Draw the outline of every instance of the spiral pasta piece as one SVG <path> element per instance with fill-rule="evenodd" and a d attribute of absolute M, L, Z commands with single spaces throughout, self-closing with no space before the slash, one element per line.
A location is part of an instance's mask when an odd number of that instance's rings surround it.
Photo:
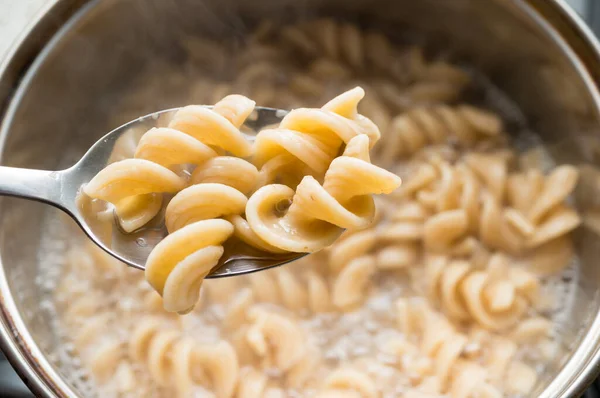
<path fill-rule="evenodd" d="M 147 318 L 137 325 L 129 342 L 129 356 L 133 361 L 145 363 L 150 373 L 159 385 L 168 386 L 174 378 L 178 396 L 185 397 L 190 395 L 193 387 L 201 381 L 195 376 L 194 369 L 200 369 L 208 375 L 217 397 L 227 398 L 232 397 L 237 385 L 239 366 L 236 353 L 229 343 L 221 341 L 214 345 L 199 344 L 192 339 L 183 336 L 180 331 L 163 326 L 164 322 L 157 318 Z"/>
<path fill-rule="evenodd" d="M 265 183 L 270 183 L 274 181 L 275 175 L 283 175 L 287 171 L 307 166 L 317 179 L 321 179 L 344 143 L 348 143 L 355 135 L 366 134 L 370 139 L 370 146 L 374 145 L 380 134 L 378 128 L 368 119 L 358 114 L 357 109 L 358 104 L 364 96 L 364 89 L 357 87 L 336 97 L 320 109 L 304 108 L 295 109 L 285 116 L 277 129 L 264 129 L 257 135 L 255 143 L 254 163 L 260 168 L 266 170 Z M 290 156 L 295 160 L 292 164 Z"/>
<path fill-rule="evenodd" d="M 269 185 L 261 188 L 252 195 L 246 207 L 246 217 L 251 228 L 261 239 L 273 246 L 292 252 L 313 252 L 329 245 L 338 238 L 344 228 L 363 228 L 371 223 L 375 215 L 375 208 L 371 193 L 390 193 L 400 185 L 400 178 L 392 173 L 372 165 L 369 161 L 369 138 L 365 135 L 358 135 L 349 142 L 342 156 L 335 159 L 328 170 L 322 186 L 311 176 L 305 177 L 294 193 L 291 188 L 281 185 Z M 283 217 L 278 217 L 276 209 L 279 203 L 290 200 L 292 204 Z"/>
<path fill-rule="evenodd" d="M 269 303 L 278 304 L 294 312 L 303 313 L 308 309 L 313 313 L 327 312 L 332 310 L 331 293 L 328 281 L 323 274 L 314 269 L 310 269 L 312 264 L 297 264 L 308 269 L 300 273 L 294 273 L 283 268 L 254 274 L 250 277 L 250 283 L 252 292 L 256 302 L 261 303 Z M 296 261 L 302 263 L 303 259 Z"/>
<path fill-rule="evenodd" d="M 203 106 L 192 105 L 184 107 L 177 111 L 170 123 L 169 127 L 189 135 L 208 146 L 219 148 L 238 157 L 249 157 L 252 153 L 252 145 L 238 129 L 254 108 L 255 103 L 247 98 L 239 95 L 230 95 L 215 104 L 214 108 L 210 109 Z"/>
<path fill-rule="evenodd" d="M 497 136 L 501 133 L 502 127 L 501 120 L 495 115 L 485 110 L 466 105 L 455 107 L 444 105 L 429 107 L 418 107 L 398 116 L 392 120 L 389 131 L 384 140 L 385 146 L 381 146 L 381 159 L 384 164 L 388 164 L 398 157 L 411 155 L 428 145 L 442 144 L 451 139 L 457 140 L 460 144 L 469 147 L 479 140 Z"/>
<path fill-rule="evenodd" d="M 287 308 L 296 312 L 301 312 L 307 309 L 315 313 L 326 312 L 332 308 L 330 289 L 327 282 L 322 275 L 313 270 L 309 270 L 305 273 L 295 274 L 283 268 L 275 271 L 275 282 L 279 291 L 279 296 L 281 300 L 281 304 Z"/>
<path fill-rule="evenodd" d="M 330 271 L 336 274 L 340 272 L 351 261 L 362 256 L 369 254 L 374 247 L 377 239 L 375 231 L 368 229 L 352 233 L 348 236 L 344 235 L 331 249 L 328 262 Z"/>
<path fill-rule="evenodd" d="M 198 300 L 200 287 L 204 278 L 208 273 L 218 262 L 223 253 L 222 244 L 233 234 L 233 226 L 228 221 L 217 219 L 209 219 L 193 223 L 170 234 L 153 249 L 146 263 L 145 274 L 148 281 L 158 293 L 162 295 L 165 308 L 168 311 L 183 313 L 189 312 Z"/>
<path fill-rule="evenodd" d="M 285 268 L 275 270 L 275 276 L 279 289 L 280 296 L 282 300 L 282 304 L 286 307 L 297 312 L 307 307 L 308 303 L 308 295 L 304 285 L 300 281 L 294 274 Z"/>
<path fill-rule="evenodd" d="M 259 357 L 263 357 L 281 371 L 285 372 L 291 369 L 302 360 L 302 358 L 306 355 L 305 338 L 300 327 L 291 319 L 280 314 L 258 308 L 252 308 L 248 315 L 252 322 L 246 336 L 248 342 L 254 351 Z"/>
<path fill-rule="evenodd" d="M 347 310 L 359 304 L 367 296 L 366 291 L 370 277 L 376 272 L 376 262 L 373 256 L 362 256 L 353 260 L 346 265 L 335 278 L 332 290 L 332 300 L 336 307 L 345 310 Z"/>
<path fill-rule="evenodd" d="M 536 298 L 539 288 L 537 279 L 526 271 L 516 268 L 509 268 L 506 259 L 497 253 L 491 258 L 486 270 L 474 269 L 468 262 L 457 260 L 449 262 L 442 257 L 430 259 L 427 264 L 428 276 L 430 283 L 430 296 L 434 302 L 441 304 L 444 311 L 451 318 L 459 321 L 474 320 L 484 327 L 493 330 L 502 330 L 514 325 L 519 321 Z"/>
<path fill-rule="evenodd" d="M 175 165 L 184 164 L 201 164 L 217 155 L 217 153 L 209 146 L 194 137 L 176 129 L 163 127 L 164 128 L 152 128 L 142 136 L 136 148 L 134 158 L 148 160 L 160 165 L 168 168 Z"/>
<path fill-rule="evenodd" d="M 226 329 L 231 329 L 238 328 L 248 320 L 246 314 L 249 309 L 254 303 L 254 294 L 251 288 L 243 288 L 237 292 L 232 300 L 227 307 L 225 315 L 223 320 L 223 324 Z"/>

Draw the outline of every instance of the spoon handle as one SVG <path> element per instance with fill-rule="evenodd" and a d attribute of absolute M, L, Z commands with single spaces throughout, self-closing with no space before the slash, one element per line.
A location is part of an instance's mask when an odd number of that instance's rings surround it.
<path fill-rule="evenodd" d="M 39 201 L 60 206 L 60 196 L 62 179 L 61 178 L 60 172 L 0 166 L 0 195 L 6 196 L 10 196 Z"/>

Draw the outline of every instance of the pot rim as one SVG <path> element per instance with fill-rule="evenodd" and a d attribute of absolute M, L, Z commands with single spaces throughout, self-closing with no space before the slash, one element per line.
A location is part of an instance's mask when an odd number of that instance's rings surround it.
<path fill-rule="evenodd" d="M 562 0 L 511 0 L 516 5 L 536 23 L 542 27 L 567 57 L 585 83 L 594 101 L 596 116 L 600 116 L 600 93 L 598 89 L 600 85 L 600 42 L 578 13 Z M 572 355 L 542 392 L 539 398 L 570 397 L 580 397 L 600 374 L 600 313 L 596 313 L 593 318 L 587 333 L 572 351 Z M 546 16 L 547 8 L 558 14 L 552 24 Z M 598 294 L 591 299 L 598 299 Z M 564 32 L 567 28 L 571 32 Z M 565 33 L 570 36 L 565 38 Z"/>
<path fill-rule="evenodd" d="M 12 83 L 19 81 L 14 87 L 6 87 L 0 84 L 0 160 L 7 136 L 7 129 L 15 113 L 18 101 L 13 101 L 13 96 L 21 88 L 27 86 L 31 76 L 29 72 L 45 59 L 45 53 L 58 38 L 77 20 L 76 16 L 84 13 L 96 4 L 98 0 L 49 0 L 12 44 L 4 59 L 0 61 L 0 82 L 14 76 Z M 545 30 L 566 55 L 588 87 L 596 105 L 596 113 L 600 114 L 600 65 L 600 42 L 577 13 L 561 0 L 511 0 L 512 4 Z M 0 347 L 15 370 L 36 396 L 49 397 L 77 396 L 74 390 L 58 373 L 29 334 L 9 288 L 5 271 L 0 257 Z M 596 314 L 587 334 L 582 340 L 571 357 L 539 397 L 546 398 L 564 396 L 579 397 L 600 372 L 600 314 Z M 570 37 L 566 38 L 560 28 L 551 23 L 544 15 L 548 11 L 557 14 L 553 17 L 559 19 L 563 29 L 569 29 Z M 56 26 L 57 15 L 61 17 L 62 25 Z M 580 45 L 573 46 L 573 40 L 578 40 Z M 586 353 L 585 347 L 593 347 Z M 587 52 L 583 58 L 581 51 Z M 24 80 L 18 81 L 22 75 Z"/>

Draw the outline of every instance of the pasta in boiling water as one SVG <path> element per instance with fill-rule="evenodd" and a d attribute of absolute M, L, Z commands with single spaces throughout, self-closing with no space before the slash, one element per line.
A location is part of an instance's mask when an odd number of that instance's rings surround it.
<path fill-rule="evenodd" d="M 479 140 L 496 136 L 500 133 L 501 125 L 500 119 L 495 115 L 484 110 L 466 105 L 455 107 L 441 105 L 432 107 L 417 107 L 392 119 L 385 146 L 381 148 L 381 160 L 388 164 L 399 156 L 407 156 L 413 154 L 427 145 L 444 143 L 451 139 L 455 140 L 464 146 L 469 147 Z"/>
<path fill-rule="evenodd" d="M 494 330 L 500 330 L 515 325 L 529 307 L 537 298 L 539 291 L 538 281 L 535 276 L 522 269 L 508 267 L 507 259 L 497 253 L 491 257 L 484 271 L 476 269 L 468 261 L 460 260 L 449 261 L 442 257 L 430 259 L 427 263 L 427 276 L 432 300 L 441 304 L 448 316 L 459 321 L 473 319 L 483 327 Z"/>
<path fill-rule="evenodd" d="M 153 378 L 160 385 L 169 385 L 174 380 L 179 396 L 185 397 L 190 395 L 193 386 L 198 383 L 194 378 L 194 369 L 201 369 L 207 374 L 215 392 L 220 397 L 232 397 L 237 384 L 238 363 L 236 354 L 232 347 L 224 341 L 212 346 L 198 344 L 192 339 L 182 336 L 178 330 L 171 330 L 163 326 L 164 320 L 148 318 L 138 325 L 134 331 L 129 344 L 129 356 L 133 361 L 144 362 Z"/>
<path fill-rule="evenodd" d="M 378 30 L 346 21 L 321 19 L 280 27 L 266 21 L 242 44 L 197 37 L 182 42 L 188 60 L 174 70 L 159 67 L 140 78 L 139 90 L 120 104 L 124 112 L 111 123 L 116 125 L 172 103 L 213 103 L 238 92 L 262 105 L 293 110 L 283 126 L 271 128 L 247 156 L 208 143 L 184 133 L 194 169 L 161 159 L 189 152 L 161 152 L 160 139 L 173 128 L 185 132 L 187 124 L 172 125 L 146 136 L 147 150 L 137 149 L 137 141 L 128 142 L 114 160 L 119 161 L 135 156 L 161 167 L 173 198 L 168 214 L 169 235 L 195 242 L 185 255 L 209 252 L 216 258 L 228 235 L 266 252 L 283 252 L 279 241 L 259 232 L 245 210 L 265 184 L 274 184 L 300 205 L 300 222 L 319 210 L 309 197 L 342 199 L 322 202 L 336 207 L 360 228 L 341 233 L 340 227 L 331 227 L 339 237 L 334 244 L 286 266 L 240 277 L 204 281 L 197 290 L 210 261 L 188 273 L 185 260 L 162 251 L 156 281 L 171 279 L 173 295 L 156 293 L 137 271 L 127 269 L 92 245 L 70 244 L 62 267 L 51 267 L 59 282 L 54 292 L 69 352 L 62 362 L 72 357 L 86 369 L 85 377 L 103 396 L 212 397 L 429 398 L 534 397 L 545 367 L 565 350 L 556 329 L 563 310 L 570 310 L 570 289 L 578 259 L 572 235 L 582 220 L 572 199 L 592 201 L 596 192 L 580 192 L 580 180 L 594 178 L 598 172 L 587 166 L 554 165 L 542 146 L 520 155 L 509 143 L 520 148 L 536 140 L 520 141 L 522 121 L 510 114 L 510 128 L 489 102 L 471 104 L 470 99 L 496 97 L 480 92 L 482 82 L 444 58 L 429 58 L 421 47 L 402 47 Z M 355 165 L 372 172 L 365 150 L 372 149 L 372 163 L 386 166 L 404 181 L 391 195 L 376 197 L 376 212 L 362 211 L 370 200 L 360 194 L 354 200 L 338 196 L 349 179 L 360 179 Z M 121 219 L 131 219 L 131 227 L 145 223 L 168 195 L 144 191 L 117 206 Z M 215 110 L 237 130 L 252 102 L 234 96 Z M 288 202 L 257 209 L 261 224 L 266 213 L 280 227 L 293 205 Z M 188 291 L 190 305 L 201 295 L 195 309 L 183 316 L 165 312 L 164 306 L 185 303 Z M 352 162 L 354 173 L 333 171 Z M 196 240 L 213 227 L 221 233 Z M 364 115 L 380 127 L 378 132 L 359 115 Z M 208 198 L 217 199 L 219 207 L 206 207 Z M 328 231 L 302 229 L 319 237 Z M 323 106 L 343 90 L 349 91 Z M 300 184 L 306 174 L 311 184 Z"/>

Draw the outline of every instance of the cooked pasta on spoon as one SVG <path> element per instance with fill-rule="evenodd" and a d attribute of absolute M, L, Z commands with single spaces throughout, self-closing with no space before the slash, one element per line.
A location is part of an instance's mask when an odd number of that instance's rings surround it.
<path fill-rule="evenodd" d="M 61 171 L 47 171 L 0 167 L 0 194 L 36 200 L 56 206 L 71 215 L 93 241 L 114 257 L 145 272 L 149 282 L 164 298 L 165 310 L 182 313 L 190 311 L 198 299 L 200 286 L 205 277 L 231 276 L 262 270 L 286 263 L 331 245 L 345 229 L 364 228 L 375 220 L 374 194 L 389 194 L 401 185 L 400 177 L 370 163 L 369 150 L 380 137 L 380 131 L 372 121 L 358 113 L 358 104 L 366 93 L 358 86 L 340 95 L 318 109 L 301 108 L 290 111 L 256 107 L 254 101 L 241 95 L 227 95 L 213 106 L 193 105 L 148 115 L 118 128 L 102 138 L 71 168 Z"/>

